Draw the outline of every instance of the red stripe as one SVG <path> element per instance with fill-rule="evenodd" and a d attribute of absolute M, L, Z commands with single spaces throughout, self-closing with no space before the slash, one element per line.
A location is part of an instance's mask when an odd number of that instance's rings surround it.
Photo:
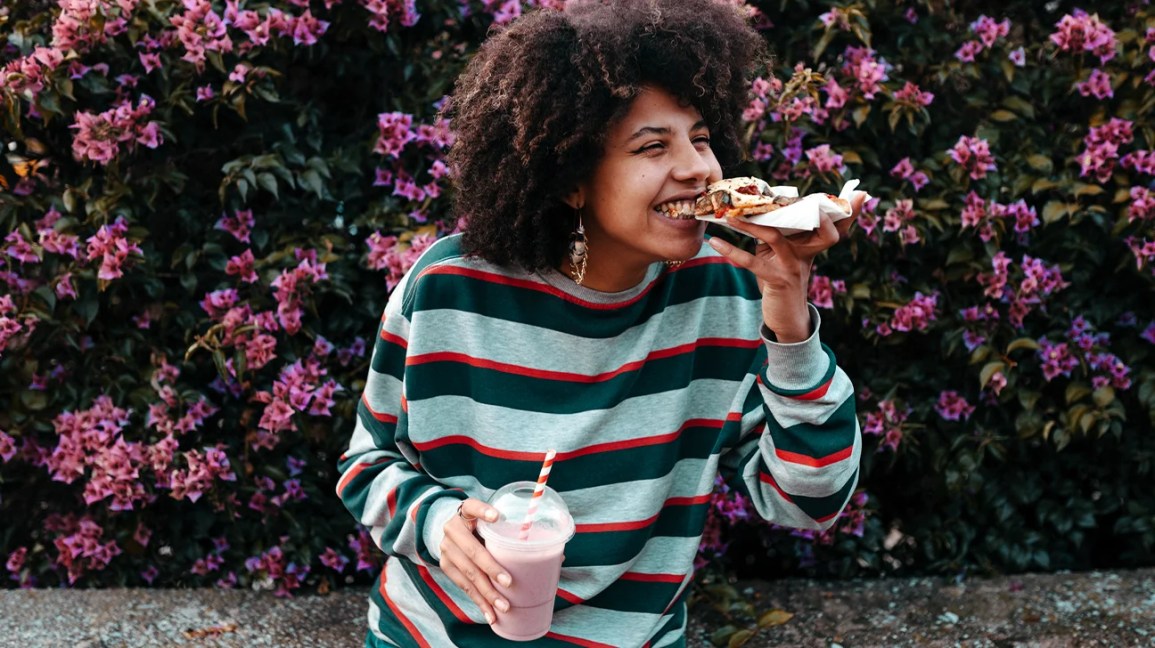
<path fill-rule="evenodd" d="M 387 497 L 387 506 L 390 517 L 393 517 L 395 513 L 397 500 L 396 499 L 397 492 L 397 488 L 395 487 L 388 492 Z"/>
<path fill-rule="evenodd" d="M 407 349 L 407 340 L 395 334 L 388 332 L 383 327 L 380 333 L 380 338 L 383 340 L 396 345 L 404 349 Z"/>
<path fill-rule="evenodd" d="M 793 503 L 793 501 L 789 495 L 777 484 L 772 475 L 764 471 L 759 471 L 759 477 L 761 482 L 768 484 L 774 488 L 784 500 Z"/>
<path fill-rule="evenodd" d="M 584 599 L 572 593 L 565 590 L 558 588 L 557 595 L 567 601 L 575 605 L 583 604 Z"/>
<path fill-rule="evenodd" d="M 422 637 L 415 626 L 402 612 L 387 594 L 386 587 L 386 569 L 382 569 L 379 591 L 384 601 L 398 619 L 407 630 L 412 638 L 416 640 L 419 646 L 423 648 L 431 648 L 430 644 Z"/>
<path fill-rule="evenodd" d="M 551 631 L 546 634 L 545 636 L 553 639 L 581 646 L 584 648 L 616 648 L 615 646 L 584 639 L 562 635 Z"/>
<path fill-rule="evenodd" d="M 718 347 L 751 348 L 761 344 L 760 340 L 750 340 L 734 338 L 702 338 L 694 342 L 652 352 L 643 359 L 629 362 L 613 370 L 599 374 L 592 375 L 532 368 L 520 365 L 473 357 L 462 353 L 450 352 L 438 352 L 411 356 L 406 359 L 406 364 L 410 366 L 436 362 L 454 362 L 478 368 L 493 370 L 515 375 L 543 379 L 574 382 L 588 384 L 608 381 L 617 376 L 640 369 L 648 362 L 690 353 L 702 347 Z"/>
<path fill-rule="evenodd" d="M 391 457 L 382 457 L 367 463 L 360 463 L 356 464 L 347 472 L 341 478 L 337 486 L 337 493 L 339 497 L 343 494 L 343 490 L 347 487 L 348 483 L 354 479 L 363 471 L 368 468 L 380 465 L 380 464 L 392 461 Z"/>
<path fill-rule="evenodd" d="M 662 511 L 668 507 L 677 506 L 689 506 L 705 504 L 709 501 L 711 494 L 705 494 L 688 497 L 676 497 L 667 499 L 656 514 L 648 518 L 642 520 L 602 523 L 581 524 L 575 525 L 575 533 L 593 533 L 636 530 L 648 527 L 656 521 Z"/>
<path fill-rule="evenodd" d="M 362 393 L 362 403 L 370 414 L 379 422 L 390 424 L 396 424 L 398 420 L 396 416 L 388 413 L 375 411 L 370 405 L 367 399 L 367 394 Z"/>
<path fill-rule="evenodd" d="M 619 578 L 623 580 L 641 582 L 650 582 L 672 583 L 681 584 L 685 578 L 684 574 L 643 573 L 637 572 L 626 572 Z"/>
<path fill-rule="evenodd" d="M 808 393 L 798 396 L 790 397 L 796 400 L 810 401 L 819 399 L 825 396 L 833 380 L 833 377 L 822 385 Z"/>
<path fill-rule="evenodd" d="M 429 588 L 453 614 L 457 619 L 465 623 L 473 624 L 473 620 L 468 617 L 436 582 L 427 568 L 421 565 L 416 565 L 420 576 Z"/>
<path fill-rule="evenodd" d="M 433 266 L 422 272 L 420 276 L 431 274 L 457 275 L 491 283 L 538 291 L 590 309 L 603 310 L 612 310 L 629 306 L 641 300 L 652 288 L 657 282 L 653 282 L 637 295 L 625 301 L 608 304 L 585 301 L 546 284 L 508 277 L 493 273 L 459 267 L 438 265 Z"/>
<path fill-rule="evenodd" d="M 688 428 L 696 426 L 721 429 L 725 421 L 714 419 L 690 419 L 685 422 L 679 430 L 661 435 L 596 444 L 566 452 L 558 452 L 555 458 L 555 462 L 582 456 L 656 445 L 672 442 Z M 534 461 L 540 460 L 540 452 L 533 452 L 506 450 L 484 445 L 472 437 L 461 435 L 451 435 L 424 442 L 412 442 L 413 446 L 421 452 L 427 452 L 447 445 L 466 445 L 487 456 L 509 460 Z"/>
<path fill-rule="evenodd" d="M 781 459 L 790 463 L 812 467 L 825 467 L 846 459 L 852 454 L 852 447 L 848 447 L 843 450 L 831 454 L 824 457 L 816 458 L 801 454 L 780 449 L 776 449 L 776 455 Z"/>

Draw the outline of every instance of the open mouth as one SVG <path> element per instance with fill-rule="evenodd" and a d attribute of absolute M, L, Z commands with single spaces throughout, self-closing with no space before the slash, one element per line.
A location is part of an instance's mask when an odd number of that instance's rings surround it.
<path fill-rule="evenodd" d="M 679 200 L 663 203 L 655 207 L 654 211 L 667 218 L 675 220 L 689 220 L 695 218 L 695 200 Z"/>

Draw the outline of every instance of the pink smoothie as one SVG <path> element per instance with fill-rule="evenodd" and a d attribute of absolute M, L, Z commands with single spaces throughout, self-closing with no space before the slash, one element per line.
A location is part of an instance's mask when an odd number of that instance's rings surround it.
<path fill-rule="evenodd" d="M 507 521 L 488 525 L 482 533 L 486 540 L 486 547 L 496 561 L 508 571 L 512 580 L 512 587 L 506 588 L 495 583 L 499 591 L 510 603 L 510 610 L 504 613 L 495 609 L 496 620 L 492 627 L 495 633 L 507 639 L 525 641 L 539 638 L 548 632 L 552 619 L 554 599 L 557 590 L 564 548 L 567 536 L 552 528 L 531 528 L 528 541 L 519 541 L 520 525 Z"/>

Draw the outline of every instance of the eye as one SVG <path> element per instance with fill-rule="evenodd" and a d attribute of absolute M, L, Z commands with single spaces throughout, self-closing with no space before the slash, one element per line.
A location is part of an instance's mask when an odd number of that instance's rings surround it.
<path fill-rule="evenodd" d="M 635 150 L 636 153 L 651 153 L 660 151 L 665 148 L 664 143 L 660 142 L 652 142 L 644 145 Z"/>

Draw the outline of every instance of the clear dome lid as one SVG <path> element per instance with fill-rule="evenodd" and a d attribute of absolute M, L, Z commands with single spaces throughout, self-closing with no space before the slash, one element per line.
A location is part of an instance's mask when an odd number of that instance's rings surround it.
<path fill-rule="evenodd" d="M 488 503 L 499 511 L 499 519 L 495 522 L 479 521 L 478 530 L 485 540 L 524 545 L 551 545 L 569 540 L 575 532 L 575 525 L 566 503 L 555 490 L 547 486 L 535 502 L 533 496 L 536 484 L 532 481 L 521 481 L 508 484 L 494 492 Z"/>

